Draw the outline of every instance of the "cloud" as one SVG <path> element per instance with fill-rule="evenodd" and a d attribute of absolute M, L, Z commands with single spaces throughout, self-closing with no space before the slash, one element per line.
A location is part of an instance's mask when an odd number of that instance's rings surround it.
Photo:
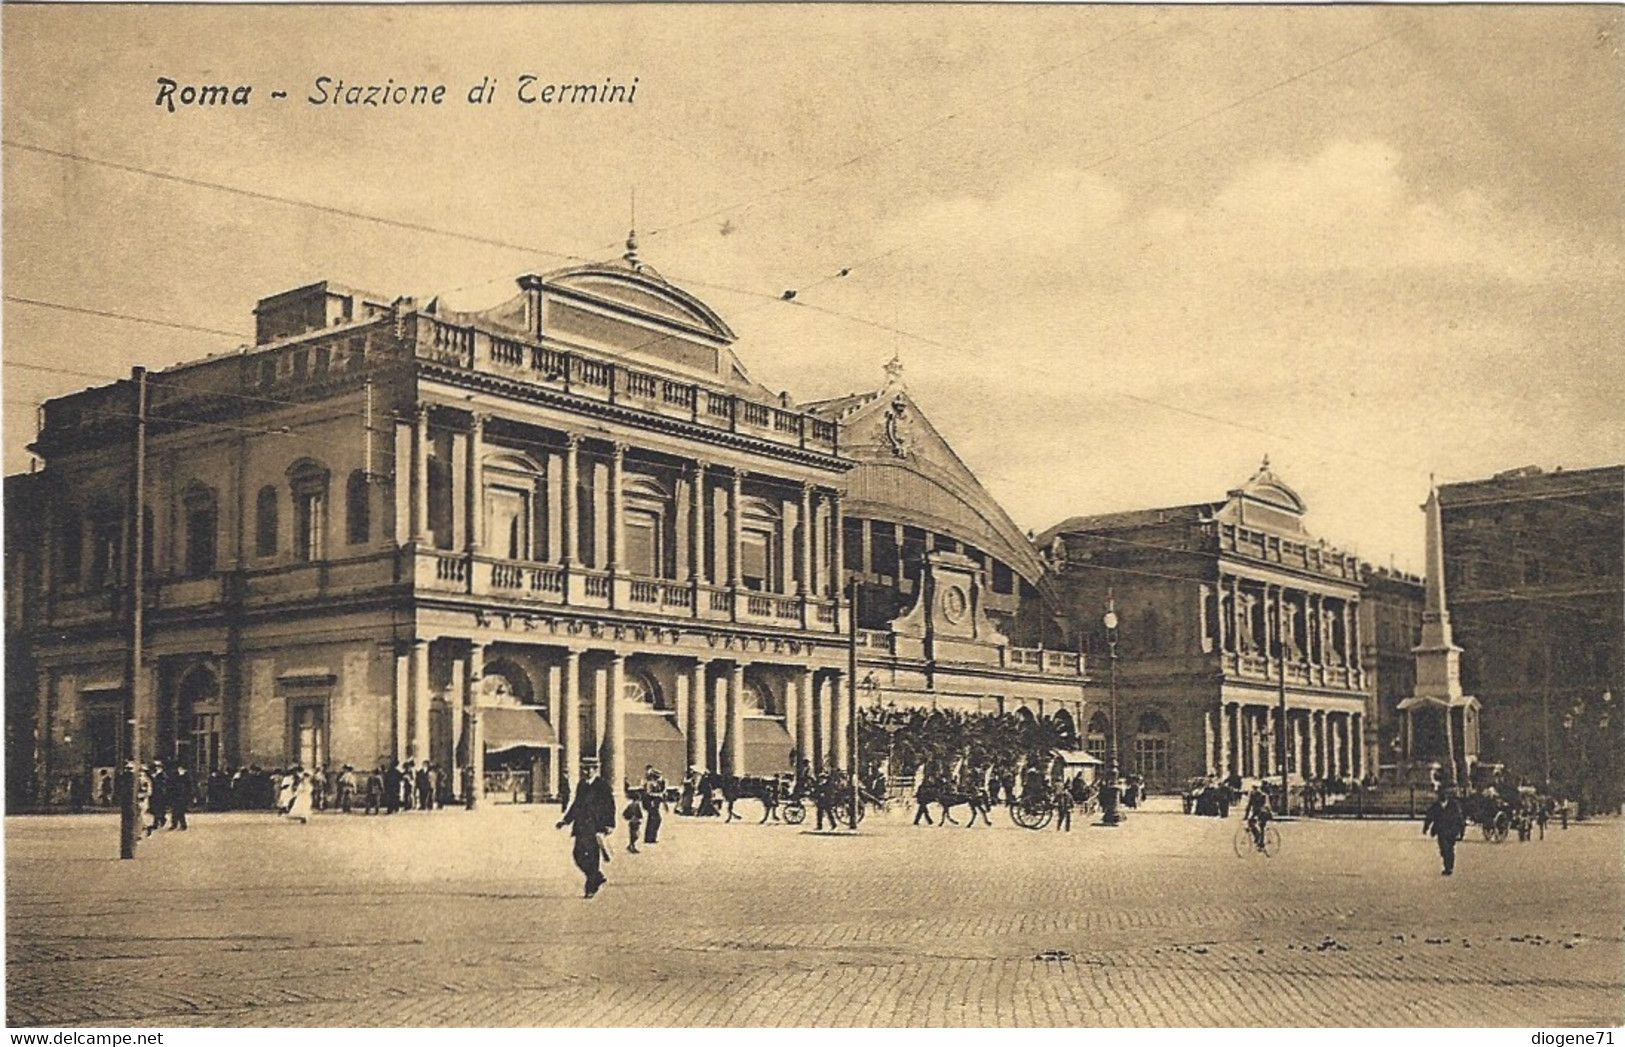
<path fill-rule="evenodd" d="M 1458 278 L 1540 283 L 1559 279 L 1589 281 L 1617 276 L 1618 253 L 1582 246 L 1533 216 L 1498 206 L 1482 192 L 1470 188 L 1438 197 L 1408 177 L 1400 152 L 1384 142 L 1335 140 L 1308 158 L 1273 158 L 1242 170 L 1208 202 L 1188 212 L 1182 224 L 1166 214 L 1145 221 L 1147 232 L 1159 237 L 1162 250 L 1190 251 L 1212 265 L 1278 275 L 1344 273 L 1359 275 L 1436 271 L 1454 273 Z"/>

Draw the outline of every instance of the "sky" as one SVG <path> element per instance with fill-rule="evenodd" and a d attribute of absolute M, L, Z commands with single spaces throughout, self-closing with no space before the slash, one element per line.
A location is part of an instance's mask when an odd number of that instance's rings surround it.
<path fill-rule="evenodd" d="M 712 306 L 741 337 L 736 348 L 756 380 L 805 401 L 878 386 L 894 353 L 916 401 L 1022 529 L 1042 530 L 1068 516 L 1220 499 L 1268 461 L 1307 503 L 1310 532 L 1379 564 L 1420 571 L 1427 486 L 1525 466 L 1581 468 L 1625 461 L 1625 57 L 1625 19 L 1617 8 L 692 5 L 525 7 L 13 6 L 2 8 L 4 467 L 28 470 L 37 403 L 144 365 L 159 368 L 250 342 L 255 300 L 318 279 L 475 310 L 512 296 L 517 275 L 618 256 L 634 215 L 644 261 Z M 368 108 L 309 103 L 321 76 L 353 83 L 446 84 L 442 106 Z M 522 105 L 515 90 L 525 74 L 547 83 L 637 84 L 632 105 Z M 157 106 L 159 79 L 253 87 L 243 107 Z M 469 87 L 490 78 L 493 101 L 468 104 Z"/>

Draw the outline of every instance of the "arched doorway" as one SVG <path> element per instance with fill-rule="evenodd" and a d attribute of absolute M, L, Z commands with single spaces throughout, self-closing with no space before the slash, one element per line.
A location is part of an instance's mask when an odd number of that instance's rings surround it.
<path fill-rule="evenodd" d="M 1084 749 L 1097 759 L 1106 760 L 1110 746 L 1109 739 L 1111 730 L 1110 719 L 1105 710 L 1096 710 L 1090 718 L 1084 739 Z"/>
<path fill-rule="evenodd" d="M 206 781 L 208 775 L 224 769 L 222 724 L 223 712 L 218 678 L 211 668 L 201 663 L 190 667 L 182 676 L 176 687 L 176 722 L 175 757 L 187 766 L 198 782 Z"/>

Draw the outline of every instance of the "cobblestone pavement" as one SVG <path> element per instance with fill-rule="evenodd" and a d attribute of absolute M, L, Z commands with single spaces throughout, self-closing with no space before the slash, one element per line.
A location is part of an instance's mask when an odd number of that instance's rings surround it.
<path fill-rule="evenodd" d="M 104 815 L 6 820 L 7 1022 L 10 1026 L 394 1027 L 399 1026 L 1618 1026 L 1625 1018 L 1625 833 L 1617 820 L 1588 823 L 1529 844 L 1464 841 L 1455 877 L 1441 878 L 1436 850 L 1414 822 L 1295 822 L 1282 824 L 1283 854 L 1237 859 L 1230 842 L 1237 823 L 1145 810 L 1115 830 L 1080 825 L 1070 834 L 1021 831 L 997 813 L 994 828 L 912 828 L 904 812 L 866 822 L 859 838 L 671 817 L 663 842 L 634 857 L 619 838 L 605 891 L 585 901 L 553 808 L 497 808 L 387 817 L 319 816 L 307 827 L 250 814 L 196 815 L 189 833 L 168 832 L 142 844 L 137 861 L 118 862 L 116 818 Z"/>

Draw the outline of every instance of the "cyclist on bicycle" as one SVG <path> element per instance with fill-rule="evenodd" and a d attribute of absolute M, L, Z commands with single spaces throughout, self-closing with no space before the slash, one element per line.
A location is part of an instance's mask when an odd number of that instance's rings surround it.
<path fill-rule="evenodd" d="M 1273 816 L 1273 811 L 1268 797 L 1259 785 L 1254 785 L 1248 795 L 1244 816 L 1246 825 L 1258 850 L 1263 850 L 1265 845 L 1264 829 L 1266 824 Z"/>

